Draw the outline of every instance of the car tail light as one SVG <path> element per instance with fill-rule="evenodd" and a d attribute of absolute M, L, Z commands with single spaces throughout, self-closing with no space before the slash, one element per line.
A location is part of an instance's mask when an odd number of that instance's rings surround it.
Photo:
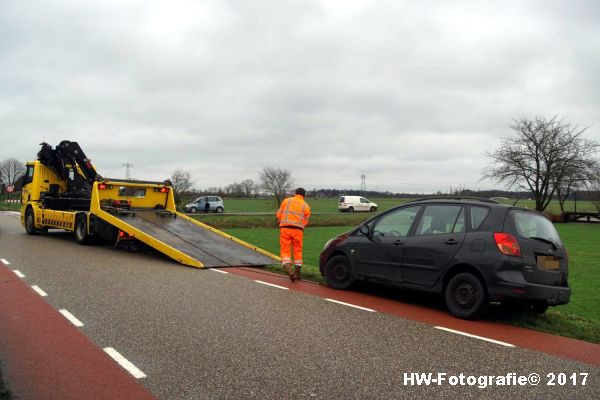
<path fill-rule="evenodd" d="M 501 253 L 508 255 L 517 257 L 521 257 L 522 255 L 519 243 L 516 238 L 512 235 L 507 233 L 501 232 L 494 232 L 494 238 L 499 249 Z"/>
<path fill-rule="evenodd" d="M 119 235 L 118 233 L 119 239 L 126 239 L 133 238 L 134 236 L 134 234 L 128 234 L 128 233 L 123 231 L 119 231 Z"/>

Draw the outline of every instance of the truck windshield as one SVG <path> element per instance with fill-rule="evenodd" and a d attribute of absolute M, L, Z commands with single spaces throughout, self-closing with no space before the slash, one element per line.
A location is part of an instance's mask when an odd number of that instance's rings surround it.
<path fill-rule="evenodd" d="M 525 238 L 550 242 L 558 246 L 562 246 L 561 240 L 552 222 L 543 216 L 537 214 L 526 212 L 514 212 L 514 224 L 518 235 Z"/>

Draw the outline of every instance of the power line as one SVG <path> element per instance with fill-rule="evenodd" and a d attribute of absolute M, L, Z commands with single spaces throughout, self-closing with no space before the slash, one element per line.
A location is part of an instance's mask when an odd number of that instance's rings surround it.
<path fill-rule="evenodd" d="M 131 173 L 130 171 L 133 166 L 133 164 L 127 162 L 121 165 L 126 168 L 126 179 L 131 180 Z"/>

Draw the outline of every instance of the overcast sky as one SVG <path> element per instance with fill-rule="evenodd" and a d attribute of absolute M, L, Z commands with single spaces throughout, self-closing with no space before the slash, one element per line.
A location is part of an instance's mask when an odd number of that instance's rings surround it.
<path fill-rule="evenodd" d="M 102 176 L 125 177 L 124 163 L 133 163 L 132 174 L 134 178 L 164 180 L 177 168 L 189 169 L 198 188 L 227 185 L 248 178 L 256 179 L 262 166 L 279 166 L 291 169 L 296 185 L 312 188 L 359 188 L 362 173 L 366 175 L 367 189 L 412 192 L 447 191 L 449 187 L 490 188 L 494 184 L 480 180 L 482 169 L 490 163 L 483 153 L 494 150 L 500 138 L 510 135 L 511 118 L 556 115 L 581 126 L 591 126 L 585 137 L 600 141 L 600 3 L 596 1 L 480 1 L 256 0 L 250 1 L 152 0 L 0 0 L 0 158 L 34 159 L 42 140 L 54 145 L 65 139 L 79 142 Z"/>

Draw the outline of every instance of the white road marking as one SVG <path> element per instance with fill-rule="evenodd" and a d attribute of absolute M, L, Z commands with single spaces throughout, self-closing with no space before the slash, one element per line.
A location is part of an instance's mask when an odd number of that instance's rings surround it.
<path fill-rule="evenodd" d="M 9 263 L 6 259 L 2 258 L 4 259 L 0 259 L 0 263 L 1 262 L 6 265 L 10 265 L 10 261 Z"/>
<path fill-rule="evenodd" d="M 222 269 L 216 269 L 212 268 L 209 270 L 216 272 L 218 272 L 224 274 L 229 274 L 229 272 L 221 270 Z"/>
<path fill-rule="evenodd" d="M 125 358 L 117 351 L 114 348 L 109 347 L 102 349 L 110 356 L 120 365 L 137 379 L 145 378 L 148 376 L 145 374 L 132 363 Z"/>
<path fill-rule="evenodd" d="M 20 278 L 25 278 L 26 276 L 18 270 L 13 270 L 14 273 Z"/>
<path fill-rule="evenodd" d="M 328 298 L 327 298 L 324 300 L 331 302 L 355 308 L 366 311 L 371 312 L 375 312 L 377 311 L 369 308 L 358 306 L 353 304 L 347 303 L 340 301 Z"/>
<path fill-rule="evenodd" d="M 58 311 L 67 319 L 77 327 L 81 327 L 85 325 L 72 314 L 68 311 L 66 309 L 62 309 Z"/>
<path fill-rule="evenodd" d="M 46 292 L 44 292 L 41 288 L 36 285 L 32 285 L 34 286 L 31 286 L 33 290 L 37 292 L 40 296 L 44 297 L 48 296 Z"/>
<path fill-rule="evenodd" d="M 289 288 L 282 286 L 274 284 L 273 284 L 259 280 L 255 280 L 255 282 L 265 285 L 281 289 L 288 290 Z"/>
<path fill-rule="evenodd" d="M 507 347 L 515 347 L 515 345 L 508 343 L 484 337 L 471 334 L 464 332 L 451 329 L 439 326 L 435 326 L 435 328 L 441 330 L 473 338 L 497 344 Z"/>

